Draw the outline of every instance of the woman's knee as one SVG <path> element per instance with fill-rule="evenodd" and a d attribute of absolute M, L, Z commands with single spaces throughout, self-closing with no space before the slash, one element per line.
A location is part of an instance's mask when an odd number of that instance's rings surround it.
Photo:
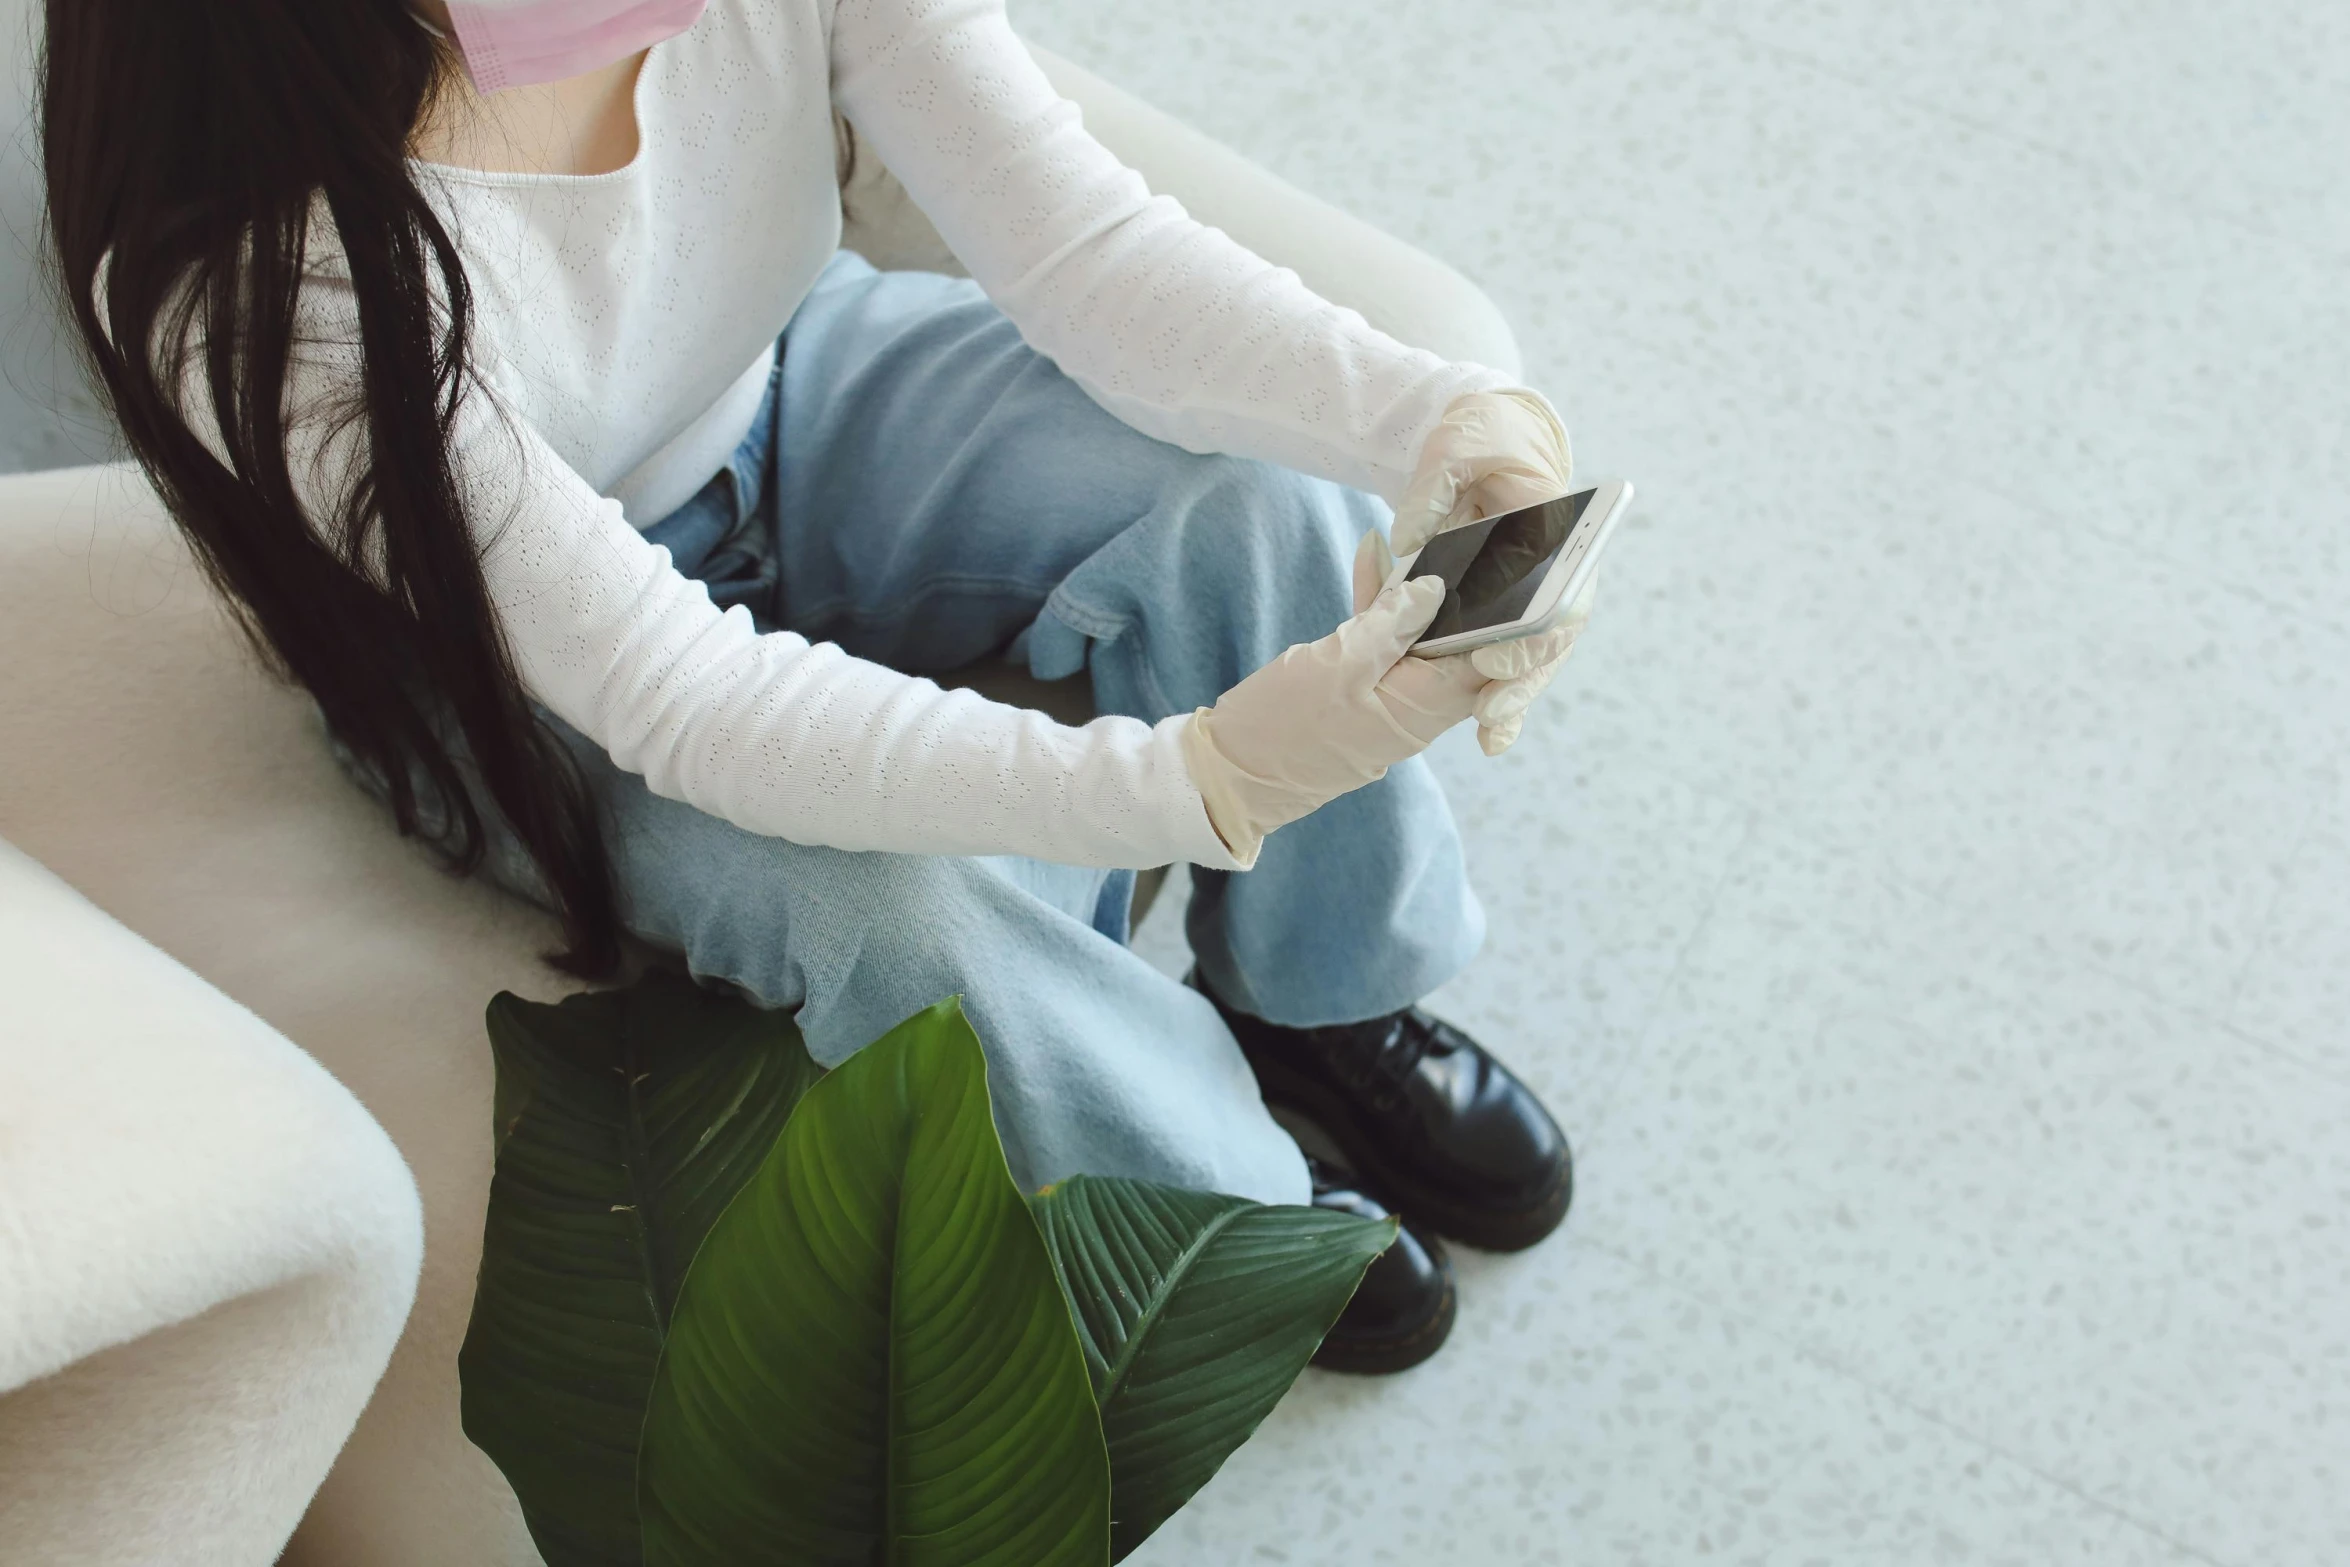
<path fill-rule="evenodd" d="M 1202 459 L 1184 503 L 1180 529 L 1186 561 L 1191 571 L 1272 583 L 1301 592 L 1326 591 L 1346 584 L 1355 548 L 1365 530 L 1387 528 L 1391 515 L 1378 499 L 1323 479 L 1261 461 L 1216 456 Z"/>
<path fill-rule="evenodd" d="M 1223 457 L 1193 457 L 1175 467 L 1143 521 L 1069 577 L 1050 600 L 1032 652 L 1047 679 L 1089 662 L 1104 706 L 1149 717 L 1208 701 L 1290 645 L 1323 637 L 1351 612 L 1351 562 L 1363 532 L 1388 525 L 1387 509 L 1373 497 L 1266 463 Z"/>

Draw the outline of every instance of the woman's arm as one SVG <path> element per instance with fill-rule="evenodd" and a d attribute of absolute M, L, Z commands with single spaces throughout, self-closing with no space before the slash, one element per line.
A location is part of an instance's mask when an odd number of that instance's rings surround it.
<path fill-rule="evenodd" d="M 1144 868 L 1177 860 L 1236 869 L 1184 764 L 1180 733 L 1188 714 L 1153 725 L 1112 716 L 1079 729 L 855 658 L 789 633 L 759 634 L 745 609 L 717 610 L 703 585 L 686 578 L 544 442 L 477 385 L 462 404 L 452 456 L 468 518 L 479 537 L 485 578 L 520 678 L 533 696 L 661 793 L 759 833 L 839 849 L 944 854 L 1021 854 L 1067 863 Z M 348 289 L 328 273 L 304 285 L 302 336 L 287 378 L 290 469 L 310 517 L 330 518 L 364 465 L 363 422 L 333 417 L 360 376 L 356 312 Z M 182 384 L 189 426 L 212 440 L 213 420 L 199 374 Z"/>
<path fill-rule="evenodd" d="M 1058 95 L 1009 28 L 1000 0 L 835 0 L 831 46 L 835 99 L 1023 336 L 1128 425 L 1189 449 L 1261 457 L 1397 499 L 1445 409 L 1464 392 L 1509 386 L 1509 376 L 1407 347 L 1339 308 L 1147 187 L 1083 128 L 1076 107 Z"/>
<path fill-rule="evenodd" d="M 1179 860 L 1232 867 L 1182 758 L 1179 716 L 1154 727 L 1129 718 L 1101 718 L 1081 729 L 897 672 L 788 633 L 757 633 L 746 609 L 716 610 L 703 584 L 688 579 L 531 433 L 488 429 L 495 415 L 476 397 L 484 416 L 467 431 L 461 462 L 469 514 L 491 525 L 484 570 L 524 684 L 551 710 L 607 748 L 619 766 L 643 775 L 651 789 L 763 834 L 842 849 L 941 854 L 1022 854 L 1065 863 L 1143 867 Z"/>

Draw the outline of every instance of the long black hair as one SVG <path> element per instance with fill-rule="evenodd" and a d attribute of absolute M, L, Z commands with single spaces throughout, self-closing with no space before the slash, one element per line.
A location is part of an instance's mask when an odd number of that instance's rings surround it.
<path fill-rule="evenodd" d="M 332 733 L 386 783 L 400 831 L 434 840 L 460 872 L 475 870 L 486 851 L 484 822 L 438 716 L 448 716 L 484 792 L 530 853 L 563 924 L 566 947 L 549 960 L 582 977 L 613 973 L 621 951 L 615 891 L 594 801 L 567 752 L 534 713 L 500 632 L 450 461 L 451 430 L 467 386 L 471 297 L 458 249 L 411 175 L 410 138 L 449 80 L 453 59 L 398 0 L 47 0 L 41 112 L 53 264 L 97 381 L 137 458 L 263 659 L 313 694 Z M 306 516 L 288 467 L 285 388 L 315 215 L 323 209 L 346 260 L 362 339 L 363 371 L 346 413 L 364 433 L 366 468 L 335 516 Z M 182 389 L 198 376 L 209 392 L 225 462 L 189 428 Z"/>

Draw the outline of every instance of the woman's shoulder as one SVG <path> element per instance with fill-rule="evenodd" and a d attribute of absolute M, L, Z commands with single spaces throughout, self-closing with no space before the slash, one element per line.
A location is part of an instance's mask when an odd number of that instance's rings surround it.
<path fill-rule="evenodd" d="M 673 54 L 675 62 L 708 69 L 711 81 L 745 85 L 762 80 L 790 80 L 811 65 L 824 68 L 837 0 L 711 0 L 701 18 L 685 33 L 656 48 Z"/>

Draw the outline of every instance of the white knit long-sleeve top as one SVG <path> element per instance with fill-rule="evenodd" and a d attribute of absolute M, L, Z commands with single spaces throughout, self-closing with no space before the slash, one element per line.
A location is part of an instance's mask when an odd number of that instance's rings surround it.
<path fill-rule="evenodd" d="M 1141 867 L 1178 860 L 1234 868 L 1186 772 L 1175 717 L 1157 726 L 1110 716 L 1079 729 L 905 675 L 788 633 L 758 634 L 744 610 L 724 612 L 636 531 L 683 503 L 726 463 L 756 415 L 778 336 L 840 240 L 832 109 L 837 104 L 1028 341 L 1128 425 L 1187 448 L 1260 457 L 1394 497 L 1449 401 L 1508 378 L 1398 344 L 1148 189 L 1086 132 L 1010 31 L 1000 0 L 716 0 L 692 30 L 651 50 L 636 88 L 641 150 L 625 169 L 594 177 L 525 176 L 419 166 L 461 246 L 478 303 L 474 351 L 483 392 L 466 400 L 454 456 L 493 600 L 526 688 L 658 791 L 760 833 L 851 850 L 1025 854 L 1069 863 Z M 291 383 L 296 477 L 322 498 L 353 472 L 352 423 L 310 413 L 346 406 L 356 366 L 356 314 L 331 245 L 322 245 Z"/>

